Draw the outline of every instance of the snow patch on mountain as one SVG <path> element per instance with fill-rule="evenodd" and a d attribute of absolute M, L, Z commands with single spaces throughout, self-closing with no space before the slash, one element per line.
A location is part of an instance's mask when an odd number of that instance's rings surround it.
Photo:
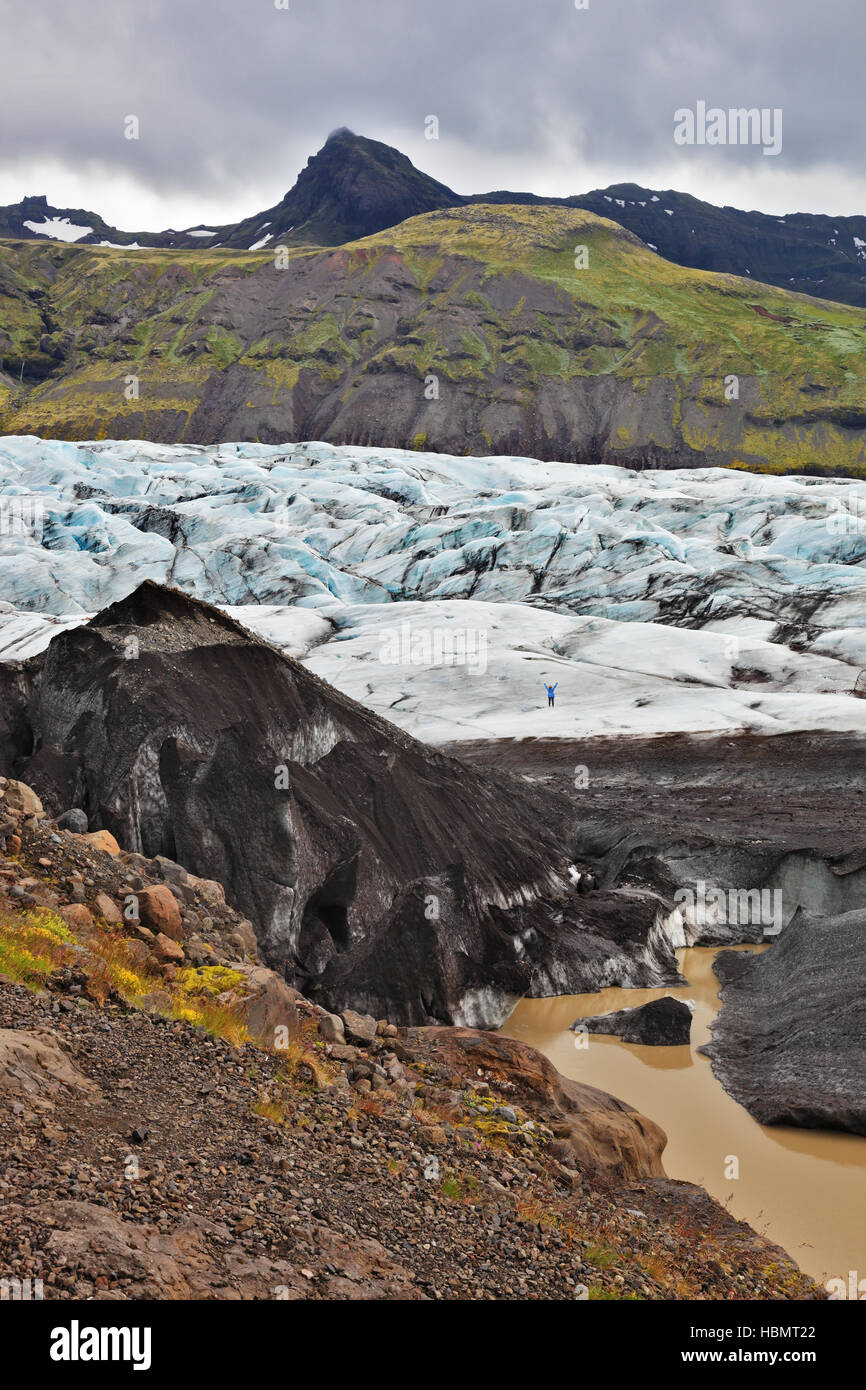
<path fill-rule="evenodd" d="M 73 243 L 92 232 L 93 228 L 89 226 L 79 226 L 72 223 L 68 217 L 58 217 L 46 218 L 41 224 L 30 220 L 25 220 L 22 224 L 35 234 L 56 240 Z"/>

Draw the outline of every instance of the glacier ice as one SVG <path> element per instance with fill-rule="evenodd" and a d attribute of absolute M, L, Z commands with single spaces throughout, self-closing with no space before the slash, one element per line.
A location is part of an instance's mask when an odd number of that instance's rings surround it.
<path fill-rule="evenodd" d="M 353 696 L 433 742 L 545 732 L 575 738 L 616 731 L 863 729 L 866 705 L 853 694 L 866 661 L 866 484 L 844 479 L 762 476 L 721 469 L 635 472 L 509 457 L 477 458 L 324 444 L 167 446 L 137 441 L 74 443 L 13 436 L 0 439 L 0 660 L 17 660 L 44 647 L 60 626 L 83 620 L 149 577 L 230 609 L 242 621 Z M 542 680 L 552 672 L 560 682 L 556 709 L 541 713 Z M 465 660 L 443 660 L 442 634 L 462 632 Z"/>

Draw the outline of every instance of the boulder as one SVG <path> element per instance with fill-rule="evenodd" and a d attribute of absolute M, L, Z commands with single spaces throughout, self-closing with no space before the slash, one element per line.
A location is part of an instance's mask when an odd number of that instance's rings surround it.
<path fill-rule="evenodd" d="M 367 1045 L 373 1042 L 377 1035 L 377 1021 L 372 1016 L 359 1014 L 353 1010 L 349 1009 L 343 1012 L 341 1017 L 344 1028 L 345 1036 L 349 1041 Z"/>
<path fill-rule="evenodd" d="M 257 957 L 258 947 L 257 939 L 252 924 L 244 918 L 234 928 L 230 936 L 230 941 L 245 955 L 253 959 Z"/>
<path fill-rule="evenodd" d="M 692 1014 L 687 1004 L 670 996 L 637 1007 L 580 1019 L 572 1025 L 573 1031 L 586 1031 L 592 1033 L 613 1035 L 628 1043 L 650 1046 L 675 1046 L 689 1044 Z"/>
<path fill-rule="evenodd" d="M 72 808 L 60 814 L 57 819 L 58 828 L 65 829 L 78 834 L 86 834 L 89 828 L 88 817 L 82 809 Z"/>
<path fill-rule="evenodd" d="M 187 879 L 189 885 L 209 903 L 213 906 L 218 906 L 225 903 L 225 894 L 222 884 L 213 879 L 202 878 L 192 874 L 188 874 Z"/>
<path fill-rule="evenodd" d="M 263 966 L 238 966 L 246 976 L 243 992 L 234 991 L 229 994 L 233 1012 L 245 1025 L 252 1040 L 269 1049 L 279 1049 L 287 1037 L 298 1033 L 299 1017 L 295 1004 L 301 997 L 298 991 L 291 987 L 275 972 Z"/>
<path fill-rule="evenodd" d="M 183 924 L 179 906 L 174 895 L 166 885 L 153 885 L 139 891 L 137 895 L 140 921 L 148 928 L 157 934 L 161 933 L 175 941 L 183 941 Z"/>
<path fill-rule="evenodd" d="M 82 836 L 82 838 L 94 848 L 107 853 L 114 857 L 119 856 L 121 849 L 116 839 L 108 830 L 102 829 Z"/>
<path fill-rule="evenodd" d="M 8 779 L 4 788 L 6 805 L 14 813 L 20 814 L 25 817 L 34 816 L 40 817 L 45 814 L 42 802 L 35 792 L 24 783 L 13 779 Z"/>
<path fill-rule="evenodd" d="M 58 1096 L 76 1094 L 97 1099 L 101 1096 L 99 1087 L 82 1074 L 78 1068 L 63 1050 L 54 1035 L 46 1031 L 26 1031 L 18 1029 L 0 1029 L 0 1093 L 23 1096 L 38 1108 L 51 1109 Z"/>
<path fill-rule="evenodd" d="M 123 914 L 113 899 L 104 892 L 99 891 L 94 898 L 94 908 L 97 915 L 110 925 L 120 925 L 123 921 Z"/>
<path fill-rule="evenodd" d="M 318 1020 L 318 1028 L 319 1036 L 326 1042 L 341 1045 L 345 1043 L 345 1031 L 343 1021 L 339 1016 L 325 1012 Z"/>
<path fill-rule="evenodd" d="M 152 951 L 158 962 L 166 964 L 177 963 L 183 963 L 185 956 L 182 946 L 175 940 L 162 933 L 158 933 L 153 944 Z"/>
<path fill-rule="evenodd" d="M 76 932 L 87 932 L 95 926 L 95 920 L 93 914 L 85 904 L 79 903 L 71 903 L 61 907 L 58 912 L 62 919 Z"/>

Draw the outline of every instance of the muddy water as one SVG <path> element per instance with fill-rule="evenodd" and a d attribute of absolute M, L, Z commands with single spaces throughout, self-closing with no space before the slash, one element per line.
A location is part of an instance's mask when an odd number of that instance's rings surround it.
<path fill-rule="evenodd" d="M 709 1039 L 709 1023 L 718 1011 L 718 982 L 712 971 L 715 949 L 693 949 L 677 953 L 687 986 L 657 990 L 610 989 L 597 994 L 521 1001 L 501 1031 L 531 1044 L 547 1055 L 562 1074 L 611 1092 L 660 1124 L 669 1140 L 663 1159 L 667 1175 L 701 1184 L 734 1214 L 786 1249 L 805 1271 L 820 1281 L 856 1270 L 866 1278 L 866 1139 L 840 1133 L 760 1126 L 724 1090 L 713 1076 L 709 1061 L 695 1050 Z M 691 1047 L 656 1047 L 631 1046 L 609 1036 L 573 1035 L 568 1028 L 578 1018 L 643 1004 L 668 994 L 695 1001 Z M 739 1178 L 730 1178 L 731 1155 L 739 1161 Z"/>

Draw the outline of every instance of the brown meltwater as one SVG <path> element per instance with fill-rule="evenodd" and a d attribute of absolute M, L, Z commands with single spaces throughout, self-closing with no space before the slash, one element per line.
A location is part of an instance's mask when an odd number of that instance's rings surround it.
<path fill-rule="evenodd" d="M 688 985 L 651 990 L 609 989 L 598 993 L 537 1000 L 522 999 L 501 1030 L 541 1050 L 564 1076 L 589 1083 L 618 1097 L 661 1125 L 669 1139 L 662 1159 L 668 1176 L 701 1184 L 733 1214 L 788 1251 L 802 1269 L 823 1283 L 830 1277 L 848 1281 L 849 1271 L 858 1270 L 858 1279 L 866 1279 L 866 1138 L 835 1132 L 759 1125 L 714 1079 L 709 1060 L 696 1050 L 709 1039 L 709 1024 L 719 1010 L 718 981 L 712 970 L 716 949 L 694 948 L 678 952 L 680 970 Z M 668 995 L 695 1002 L 690 1047 L 632 1046 L 610 1036 L 571 1034 L 569 1026 L 579 1018 L 637 1006 Z M 725 1177 L 732 1171 L 731 1156 L 738 1160 L 739 1178 Z"/>

